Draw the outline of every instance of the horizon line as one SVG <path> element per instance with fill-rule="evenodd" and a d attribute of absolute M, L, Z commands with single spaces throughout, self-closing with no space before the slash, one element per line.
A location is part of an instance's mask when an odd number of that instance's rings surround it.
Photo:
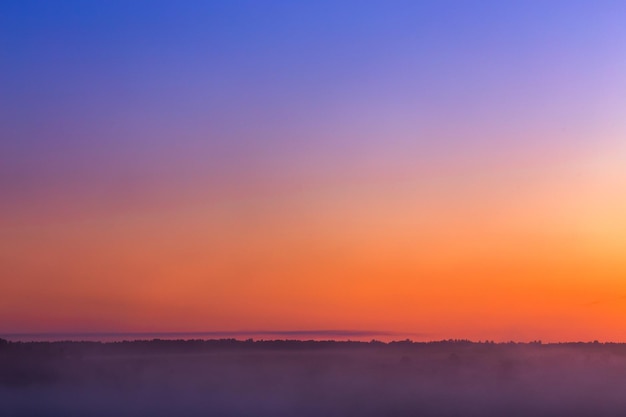
<path fill-rule="evenodd" d="M 248 334 L 283 334 L 287 335 L 291 334 L 295 335 L 300 334 L 326 334 L 349 335 L 406 335 L 410 334 L 415 335 L 422 335 L 424 334 L 413 332 L 403 332 L 387 331 L 365 330 L 341 329 L 324 329 L 302 330 L 225 330 L 189 331 L 55 331 L 33 332 L 0 332 L 0 335 L 96 335 L 112 335 L 161 334 L 166 335 L 189 334 L 214 334 L 218 335 L 223 334 L 237 334 L 241 335 Z"/>
<path fill-rule="evenodd" d="M 32 342 L 37 341 L 99 341 L 104 343 L 118 341 L 148 341 L 155 340 L 161 337 L 172 338 L 179 336 L 187 336 L 187 338 L 171 339 L 169 340 L 198 340 L 191 337 L 200 336 L 219 337 L 241 341 L 248 339 L 256 341 L 290 340 L 297 341 L 312 341 L 313 339 L 296 338 L 292 339 L 256 339 L 251 336 L 271 336 L 316 337 L 317 341 L 351 341 L 364 342 L 360 340 L 351 340 L 350 337 L 361 338 L 371 337 L 373 341 L 386 343 L 407 341 L 421 343 L 455 341 L 466 341 L 474 343 L 494 343 L 498 344 L 515 343 L 530 343 L 549 344 L 572 343 L 611 343 L 624 344 L 626 341 L 590 339 L 586 340 L 549 340 L 544 342 L 541 338 L 531 339 L 524 341 L 512 339 L 506 340 L 486 339 L 472 339 L 464 337 L 425 338 L 433 335 L 428 333 L 366 330 L 334 329 L 322 329 L 318 330 L 266 330 L 216 331 L 167 331 L 153 332 L 147 331 L 133 332 L 129 331 L 117 332 L 0 332 L 0 338 L 7 340 Z M 376 337 L 382 337 L 389 338 L 394 336 L 399 338 L 385 341 L 376 340 Z M 423 340 L 415 341 L 410 337 L 417 337 Z M 118 339 L 123 337 L 138 337 L 131 339 Z M 76 338 L 83 337 L 92 339 L 84 339 L 76 340 Z M 118 340 L 103 340 L 107 338 L 113 338 Z M 204 340 L 221 340 L 219 339 L 200 339 Z M 320 337 L 330 337 L 327 339 L 320 339 Z M 59 339 L 67 336 L 68 339 Z M 20 340 L 22 338 L 31 340 Z"/>
<path fill-rule="evenodd" d="M 134 332 L 127 331 L 123 332 L 47 332 L 0 332 L 0 337 L 16 340 L 57 340 L 61 338 L 89 340 L 117 339 L 126 338 L 149 340 L 156 338 L 193 337 L 237 338 L 272 337 L 293 337 L 303 341 L 305 337 L 334 339 L 359 338 L 373 338 L 380 337 L 385 338 L 398 337 L 425 337 L 427 334 L 384 331 L 337 329 L 322 329 L 318 330 L 247 330 L 235 331 L 231 330 L 223 331 L 214 330 L 210 331 L 169 331 L 152 332 L 148 331 Z"/>

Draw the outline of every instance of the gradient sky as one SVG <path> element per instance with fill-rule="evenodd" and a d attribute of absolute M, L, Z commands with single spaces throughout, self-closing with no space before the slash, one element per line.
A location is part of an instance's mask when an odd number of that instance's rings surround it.
<path fill-rule="evenodd" d="M 44 1 L 4 0 L 0 5 L 0 332 L 60 332 L 201 331 L 346 329 L 423 334 L 425 339 L 458 338 L 506 340 L 626 340 L 626 10 L 624 1 L 484 1 L 276 2 Z"/>

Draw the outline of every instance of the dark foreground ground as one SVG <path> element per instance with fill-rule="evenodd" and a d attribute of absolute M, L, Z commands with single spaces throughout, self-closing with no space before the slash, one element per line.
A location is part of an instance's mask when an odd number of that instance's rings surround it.
<path fill-rule="evenodd" d="M 153 341 L 110 343 L 78 342 L 34 343 L 10 343 L 0 339 L 0 416 L 273 416 L 626 416 L 626 344 L 498 344 L 457 341 L 418 343 L 298 342 L 294 341 L 242 342 L 231 340 L 197 341 Z"/>

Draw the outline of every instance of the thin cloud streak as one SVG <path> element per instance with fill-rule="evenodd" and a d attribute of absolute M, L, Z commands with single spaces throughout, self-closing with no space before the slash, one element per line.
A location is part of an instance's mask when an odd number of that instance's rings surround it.
<path fill-rule="evenodd" d="M 52 341 L 71 340 L 75 341 L 86 340 L 92 341 L 139 340 L 157 339 L 161 338 L 170 339 L 182 339 L 231 338 L 239 339 L 250 338 L 272 338 L 276 339 L 285 338 L 304 339 L 308 338 L 319 339 L 325 338 L 332 339 L 367 338 L 404 339 L 414 337 L 427 337 L 425 333 L 407 333 L 384 331 L 340 329 L 324 329 L 320 330 L 261 330 L 186 332 L 114 332 L 62 333 L 11 333 L 0 336 L 11 341 Z"/>

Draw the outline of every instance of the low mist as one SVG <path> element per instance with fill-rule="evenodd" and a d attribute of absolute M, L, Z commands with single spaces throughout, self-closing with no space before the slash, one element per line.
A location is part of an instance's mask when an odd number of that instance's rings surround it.
<path fill-rule="evenodd" d="M 502 344 L 447 341 L 426 343 L 398 342 L 362 342 L 194 340 L 184 341 L 153 340 L 109 343 L 87 342 L 1 342 L 0 347 L 0 416 L 208 416 L 526 416 L 620 416 L 626 414 L 626 344 Z"/>

